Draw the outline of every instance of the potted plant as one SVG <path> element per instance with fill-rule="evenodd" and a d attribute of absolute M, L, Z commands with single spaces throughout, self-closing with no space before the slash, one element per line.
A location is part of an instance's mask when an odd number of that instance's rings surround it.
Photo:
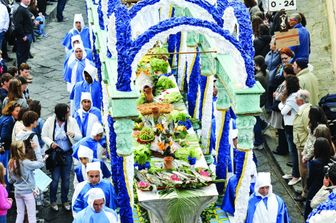
<path fill-rule="evenodd" d="M 144 169 L 148 169 L 150 168 L 150 164 L 149 159 L 150 161 L 151 152 L 148 146 L 144 145 L 141 146 L 134 150 L 134 154 L 135 166 L 137 166 L 139 170 Z"/>
<path fill-rule="evenodd" d="M 163 154 L 164 156 L 163 161 L 164 159 L 164 167 L 166 170 L 170 170 L 173 169 L 174 154 L 172 150 L 170 145 L 168 145 L 165 149 Z"/>

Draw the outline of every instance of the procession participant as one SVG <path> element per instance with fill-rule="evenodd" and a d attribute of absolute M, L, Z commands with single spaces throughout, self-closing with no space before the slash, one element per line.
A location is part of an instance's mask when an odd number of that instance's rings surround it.
<path fill-rule="evenodd" d="M 94 162 L 92 163 L 88 163 L 86 169 L 87 177 L 87 181 L 80 182 L 76 187 L 72 199 L 72 210 L 74 218 L 77 214 L 88 206 L 87 201 L 87 197 L 85 196 L 90 189 L 94 188 L 98 188 L 103 189 L 106 200 L 106 206 L 112 209 L 116 209 L 117 203 L 116 199 L 117 197 L 114 188 L 111 182 L 104 179 L 101 179 L 102 175 L 99 162 Z"/>
<path fill-rule="evenodd" d="M 99 161 L 98 159 L 94 159 L 93 156 L 93 152 L 90 148 L 80 145 L 78 151 L 79 164 L 74 168 L 75 175 L 74 178 L 74 189 L 78 183 L 82 182 L 87 180 L 87 176 L 86 172 L 87 164 L 93 162 L 100 162 L 100 168 L 102 172 L 102 177 L 106 179 L 111 177 L 111 173 L 109 169 L 107 167 L 104 161 Z"/>
<path fill-rule="evenodd" d="M 72 151 L 71 146 L 79 140 L 82 136 L 79 128 L 77 124 L 75 119 L 69 116 L 70 110 L 67 104 L 60 103 L 55 106 L 55 114 L 48 118 L 45 123 L 42 129 L 42 139 L 45 143 L 48 149 L 46 152 L 47 154 L 52 151 L 57 149 L 61 150 L 63 156 L 62 163 L 58 163 L 51 171 L 52 181 L 50 187 L 50 199 L 51 207 L 54 211 L 58 211 L 57 198 L 57 190 L 60 177 L 62 181 L 61 186 L 61 199 L 65 210 L 70 210 L 70 206 L 68 202 L 68 197 L 70 181 L 70 175 L 72 164 Z"/>
<path fill-rule="evenodd" d="M 102 125 L 98 123 L 94 123 L 90 136 L 85 137 L 79 141 L 74 145 L 73 146 L 73 157 L 77 159 L 78 161 L 78 150 L 80 145 L 86 146 L 86 147 L 90 148 L 93 152 L 93 158 L 97 159 L 102 160 L 106 145 L 105 139 L 103 136 L 104 130 Z"/>
<path fill-rule="evenodd" d="M 80 108 L 75 112 L 74 117 L 76 120 L 78 125 L 81 130 L 83 138 L 84 137 L 89 136 L 92 130 L 93 124 L 99 122 L 97 123 L 102 123 L 101 111 L 97 108 L 92 105 L 92 101 L 91 94 L 88 92 L 82 92 L 81 97 L 80 104 Z"/>
<path fill-rule="evenodd" d="M 83 80 L 83 76 L 82 75 L 85 67 L 90 64 L 93 66 L 93 62 L 86 58 L 86 53 L 83 45 L 79 44 L 74 45 L 74 50 L 73 54 L 74 54 L 76 59 L 70 62 L 70 60 L 64 67 L 64 79 L 67 83 L 67 88 L 68 92 L 71 92 L 74 85 L 78 82 Z"/>
<path fill-rule="evenodd" d="M 65 58 L 64 63 L 64 67 L 70 60 L 70 62 L 76 59 L 74 52 L 74 45 L 77 44 L 82 44 L 83 46 L 83 43 L 80 35 L 76 35 L 71 37 L 71 47 L 72 49 L 67 52 Z M 87 59 L 93 61 L 92 50 L 84 47 L 85 49 Z"/>
<path fill-rule="evenodd" d="M 251 196 L 248 203 L 248 208 L 246 220 L 246 223 L 259 223 L 263 222 L 272 223 L 289 223 L 290 221 L 286 205 L 282 199 L 277 195 L 272 192 L 271 178 L 269 172 L 260 172 L 258 174 L 255 186 L 255 191 Z"/>
<path fill-rule="evenodd" d="M 97 80 L 97 69 L 93 66 L 89 64 L 90 65 L 86 65 L 83 71 L 82 76 L 83 80 L 79 82 L 76 83 L 73 88 L 70 95 L 70 100 L 73 100 L 73 111 L 77 111 L 80 107 L 81 102 L 81 98 L 82 92 L 89 92 L 91 93 L 92 105 L 100 110 L 102 105 L 102 91 L 100 83 Z"/>
<path fill-rule="evenodd" d="M 81 37 L 84 47 L 87 48 L 91 49 L 90 35 L 90 31 L 88 27 L 85 26 L 84 20 L 82 14 L 75 14 L 74 16 L 73 27 L 65 36 L 63 40 L 63 46 L 67 49 L 65 50 L 70 50 L 72 49 L 71 40 L 72 36 L 79 35 Z"/>
<path fill-rule="evenodd" d="M 88 206 L 77 214 L 73 222 L 74 223 L 88 223 L 92 222 L 107 223 L 117 223 L 118 221 L 118 217 L 115 211 L 105 206 L 106 201 L 105 200 L 105 196 L 103 191 L 99 188 L 91 188 L 86 195 L 88 197 L 87 200 Z"/>

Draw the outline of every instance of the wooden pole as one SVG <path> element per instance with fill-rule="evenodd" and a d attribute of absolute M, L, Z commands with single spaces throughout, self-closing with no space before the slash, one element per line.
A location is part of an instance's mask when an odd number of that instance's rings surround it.
<path fill-rule="evenodd" d="M 198 52 L 196 51 L 188 51 L 186 52 L 180 52 L 164 53 L 149 53 L 145 55 L 148 56 L 152 56 L 163 55 L 167 55 L 182 54 L 195 54 Z M 201 51 L 197 53 L 203 54 L 212 53 L 217 53 L 217 51 Z"/>

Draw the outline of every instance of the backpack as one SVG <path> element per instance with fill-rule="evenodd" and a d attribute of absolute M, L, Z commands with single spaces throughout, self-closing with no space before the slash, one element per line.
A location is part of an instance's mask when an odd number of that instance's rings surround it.
<path fill-rule="evenodd" d="M 319 102 L 319 106 L 323 109 L 329 121 L 330 120 L 335 120 L 336 118 L 336 94 L 327 94 L 327 95 L 321 98 Z"/>

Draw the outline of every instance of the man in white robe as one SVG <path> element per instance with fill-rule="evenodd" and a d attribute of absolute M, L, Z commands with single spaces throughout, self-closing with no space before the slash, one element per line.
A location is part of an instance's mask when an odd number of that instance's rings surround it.
<path fill-rule="evenodd" d="M 103 191 L 99 188 L 93 188 L 88 191 L 86 195 L 87 197 L 87 202 L 88 206 L 84 209 L 78 213 L 74 219 L 73 223 L 90 223 L 94 222 L 101 223 L 117 223 L 118 221 L 118 217 L 115 211 L 105 206 L 105 196 Z"/>
<path fill-rule="evenodd" d="M 277 195 L 272 192 L 271 178 L 269 172 L 260 172 L 258 174 L 255 186 L 255 190 L 249 199 L 247 215 L 245 223 L 289 223 L 290 219 L 288 213 L 287 208 L 283 200 Z"/>

